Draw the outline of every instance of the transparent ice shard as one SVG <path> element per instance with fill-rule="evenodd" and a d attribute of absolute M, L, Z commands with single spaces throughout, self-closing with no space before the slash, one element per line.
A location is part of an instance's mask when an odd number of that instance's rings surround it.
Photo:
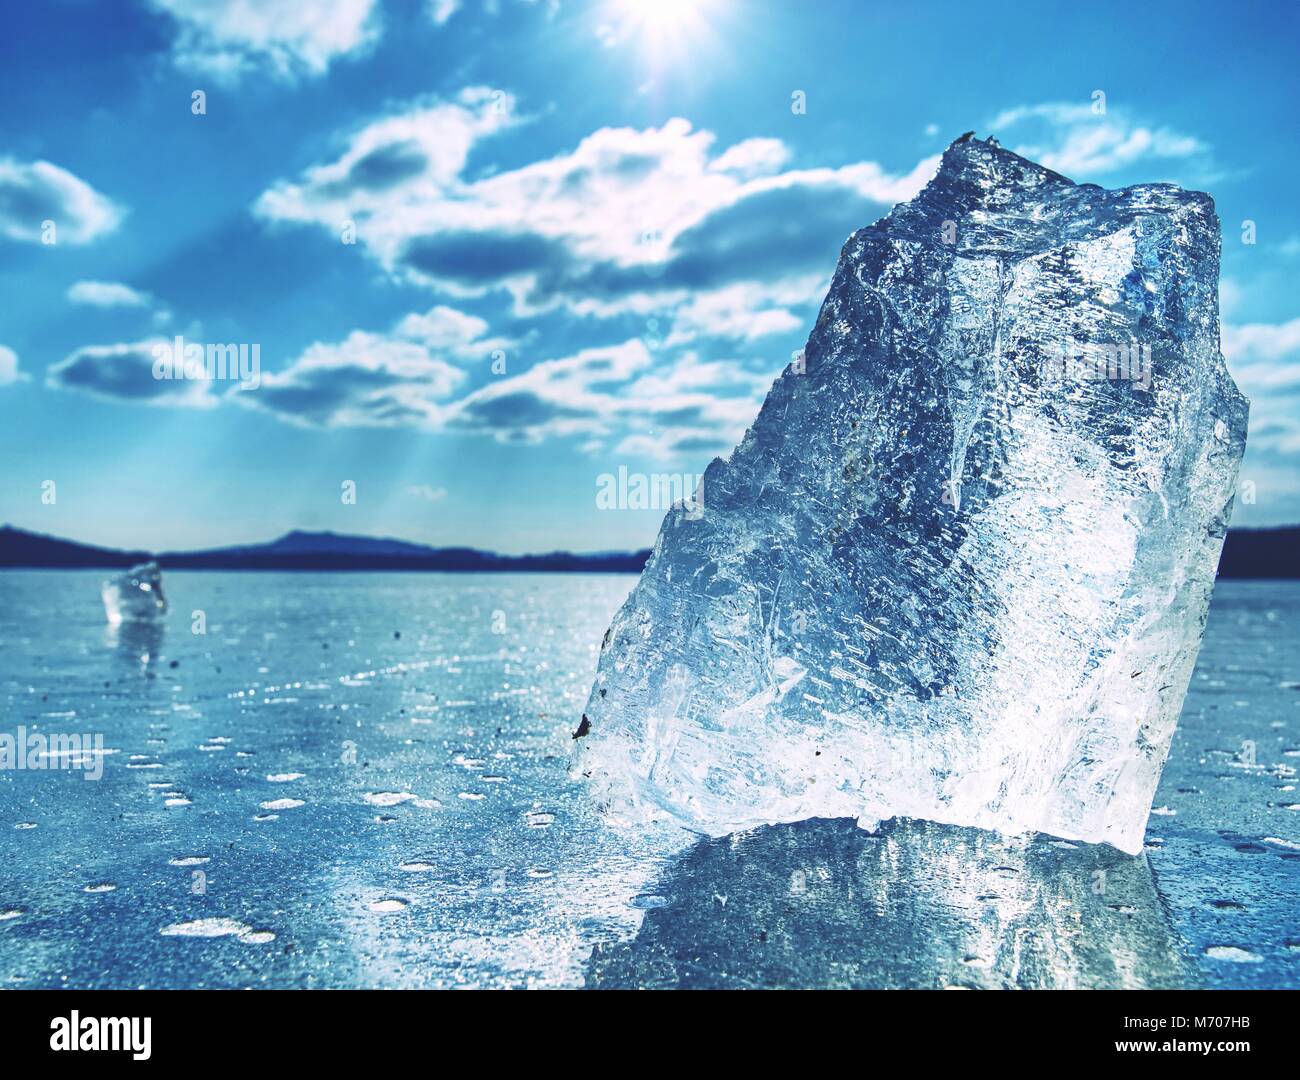
<path fill-rule="evenodd" d="M 947 149 L 936 177 L 917 197 L 848 239 L 804 356 L 779 376 L 742 444 L 707 468 L 698 504 L 669 511 L 642 577 L 605 635 L 595 684 L 575 737 L 575 768 L 613 821 L 668 819 L 709 834 L 814 817 L 856 817 L 865 827 L 898 815 L 1015 833 L 1034 830 L 1137 852 L 1199 646 L 1245 440 L 1248 404 L 1232 382 L 1218 348 L 1219 219 L 1208 196 L 1160 183 L 1112 191 L 1075 183 L 996 144 L 965 138 Z"/>
<path fill-rule="evenodd" d="M 162 588 L 161 572 L 157 563 L 150 561 L 136 566 L 103 582 L 101 592 L 108 622 L 114 626 L 125 622 L 148 622 L 160 618 L 166 611 L 167 607 Z"/>

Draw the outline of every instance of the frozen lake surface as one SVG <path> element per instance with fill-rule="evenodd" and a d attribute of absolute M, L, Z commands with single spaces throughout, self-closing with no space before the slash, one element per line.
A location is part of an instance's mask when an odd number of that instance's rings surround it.
<path fill-rule="evenodd" d="M 97 571 L 0 572 L 0 731 L 103 734 L 103 778 L 88 782 L 82 770 L 0 771 L 0 987 L 909 986 L 1300 986 L 1300 582 L 1220 582 L 1208 632 L 1140 856 L 1040 837 L 1016 838 L 921 822 L 891 822 L 873 837 L 846 821 L 811 821 L 705 841 L 671 828 L 618 832 L 602 825 L 566 773 L 571 734 L 590 686 L 600 639 L 634 576 L 178 573 L 164 576 L 171 611 L 161 627 L 106 627 Z"/>

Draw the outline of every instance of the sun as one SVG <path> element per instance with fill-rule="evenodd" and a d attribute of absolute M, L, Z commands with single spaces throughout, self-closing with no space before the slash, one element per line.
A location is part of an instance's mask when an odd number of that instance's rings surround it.
<path fill-rule="evenodd" d="M 628 21 L 639 23 L 648 31 L 659 31 L 678 26 L 689 20 L 697 9 L 702 6 L 697 0 L 615 0 L 617 6 Z"/>
<path fill-rule="evenodd" d="M 616 28 L 616 39 L 636 42 L 648 53 L 684 52 L 708 33 L 727 0 L 608 0 L 609 15 Z"/>

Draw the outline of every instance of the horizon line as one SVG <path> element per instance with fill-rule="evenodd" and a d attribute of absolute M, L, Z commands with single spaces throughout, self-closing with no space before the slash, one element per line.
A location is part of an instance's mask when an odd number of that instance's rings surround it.
<path fill-rule="evenodd" d="M 0 534 L 9 532 L 117 555 L 138 555 L 152 558 L 233 552 L 243 549 L 265 547 L 295 535 L 328 537 L 399 544 L 422 548 L 429 553 L 461 551 L 509 559 L 544 558 L 558 556 L 592 559 L 641 556 L 653 550 L 654 544 L 625 549 L 602 549 L 584 552 L 565 548 L 514 553 L 456 543 L 440 545 L 388 536 L 336 531 L 332 529 L 310 529 L 296 527 L 269 539 L 222 544 L 218 546 L 183 549 L 160 549 L 141 547 L 116 547 L 35 530 L 0 521 Z M 1300 528 L 1298 524 L 1283 528 Z"/>

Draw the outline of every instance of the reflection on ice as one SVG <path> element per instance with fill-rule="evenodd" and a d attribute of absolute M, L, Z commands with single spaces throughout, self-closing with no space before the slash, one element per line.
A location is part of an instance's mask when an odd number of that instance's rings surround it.
<path fill-rule="evenodd" d="M 1171 987 L 1185 982 L 1172 935 L 1145 856 L 1129 857 L 1106 847 L 1073 847 L 1041 837 L 1011 839 L 974 829 L 904 819 L 889 823 L 873 836 L 848 821 L 823 819 L 770 827 L 695 844 L 655 888 L 665 902 L 650 905 L 638 936 L 630 943 L 596 946 L 587 970 L 588 987 L 758 987 L 822 985 L 844 987 L 980 988 Z"/>
<path fill-rule="evenodd" d="M 138 667 L 141 674 L 149 674 L 156 666 L 164 638 L 165 624 L 161 621 L 124 621 L 119 623 L 109 623 L 105 632 L 105 640 L 107 647 L 115 652 L 119 660 L 133 667 Z"/>

